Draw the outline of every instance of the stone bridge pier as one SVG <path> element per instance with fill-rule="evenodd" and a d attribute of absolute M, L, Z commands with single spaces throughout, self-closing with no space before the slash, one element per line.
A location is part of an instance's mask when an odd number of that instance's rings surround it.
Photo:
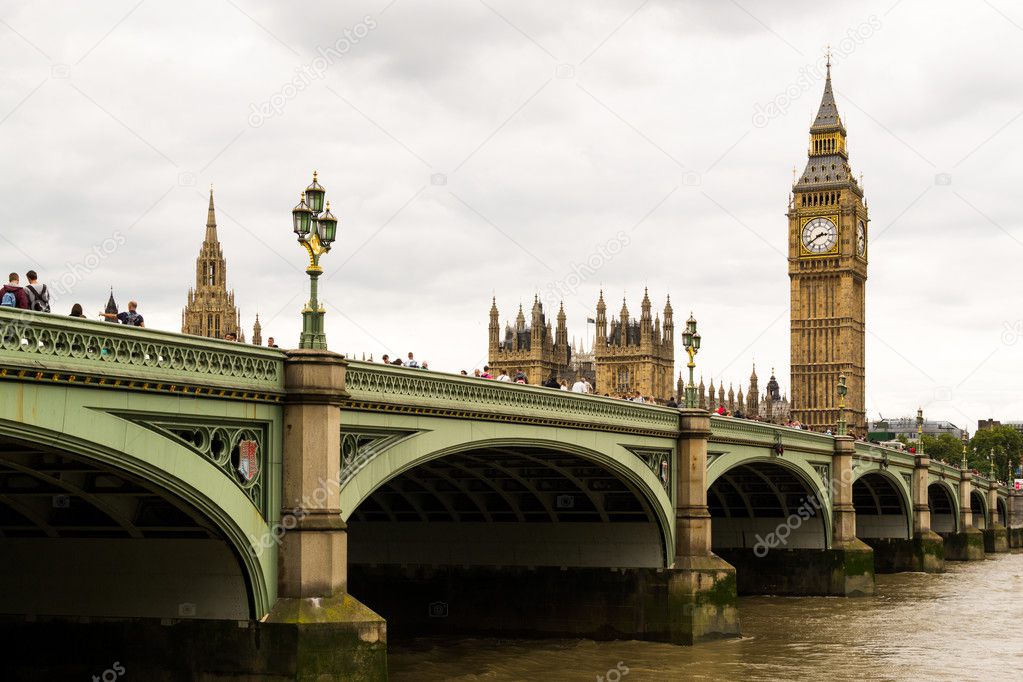
<path fill-rule="evenodd" d="M 994 483 L 987 493 L 987 505 L 990 515 L 990 524 L 982 530 L 984 551 L 991 553 L 1000 553 L 1009 551 L 1008 520 L 1004 516 L 1007 511 L 998 493 L 999 483 Z"/>
<path fill-rule="evenodd" d="M 945 559 L 956 561 L 974 561 L 983 560 L 985 555 L 984 544 L 984 536 L 975 524 L 975 520 L 984 521 L 984 513 L 982 507 L 976 517 L 973 510 L 973 500 L 972 473 L 968 470 L 962 470 L 957 488 L 959 503 L 959 522 L 957 531 L 947 534 L 945 542 Z"/>
<path fill-rule="evenodd" d="M 1005 525 L 1007 529 L 1008 546 L 1011 549 L 1023 548 L 1023 492 L 1010 488 L 1007 496 Z"/>
<path fill-rule="evenodd" d="M 945 553 L 945 544 L 941 536 L 933 531 L 931 525 L 931 506 L 929 496 L 929 475 L 930 459 L 924 455 L 919 455 L 914 458 L 914 467 L 912 475 L 913 513 L 913 536 L 911 550 L 894 561 L 897 571 L 942 572 L 944 569 Z"/>
<path fill-rule="evenodd" d="M 341 401 L 346 395 L 344 388 L 346 362 L 340 355 L 324 350 L 290 350 L 285 361 L 286 401 L 284 411 L 283 476 L 280 524 L 282 532 L 279 549 L 278 596 L 266 620 L 293 629 L 295 666 L 300 680 L 338 679 L 387 680 L 386 621 L 347 593 L 348 550 L 347 527 L 341 517 L 339 498 Z"/>
<path fill-rule="evenodd" d="M 676 494 L 676 537 L 673 565 L 668 571 L 669 620 L 672 624 L 671 641 L 688 644 L 716 636 L 736 636 L 740 635 L 736 600 L 737 594 L 736 569 L 712 552 L 712 523 L 707 501 L 707 444 L 711 433 L 709 413 L 696 409 L 685 409 L 681 411 L 680 432 L 677 447 L 678 476 Z"/>

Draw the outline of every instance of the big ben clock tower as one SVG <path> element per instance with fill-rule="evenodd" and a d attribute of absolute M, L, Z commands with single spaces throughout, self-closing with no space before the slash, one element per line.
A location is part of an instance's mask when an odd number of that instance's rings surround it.
<path fill-rule="evenodd" d="M 868 248 L 868 214 L 862 188 L 853 176 L 848 161 L 846 130 L 837 111 L 832 89 L 829 57 L 824 93 L 809 135 L 808 160 L 804 172 L 795 179 L 787 215 L 789 222 L 789 271 L 791 286 L 791 362 L 792 418 L 816 430 L 835 429 L 839 418 L 837 385 L 840 374 L 845 374 L 849 391 L 845 401 L 845 416 L 850 434 L 865 435 L 865 289 Z"/>

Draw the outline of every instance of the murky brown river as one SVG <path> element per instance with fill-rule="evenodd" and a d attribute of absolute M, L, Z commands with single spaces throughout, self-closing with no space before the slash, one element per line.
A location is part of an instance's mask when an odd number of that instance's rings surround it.
<path fill-rule="evenodd" d="M 421 639 L 391 647 L 389 660 L 391 679 L 421 682 L 486 680 L 639 682 L 650 680 L 1023 680 L 1023 554 L 1002 554 L 977 563 L 949 563 L 943 575 L 910 574 L 878 575 L 876 596 L 858 599 L 799 597 L 740 597 L 741 639 L 684 647 L 634 641 L 597 642 L 586 640 Z"/>

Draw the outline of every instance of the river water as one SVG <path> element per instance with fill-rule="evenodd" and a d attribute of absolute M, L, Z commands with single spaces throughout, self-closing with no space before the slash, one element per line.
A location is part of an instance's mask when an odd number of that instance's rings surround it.
<path fill-rule="evenodd" d="M 743 638 L 685 647 L 636 641 L 456 639 L 419 639 L 391 646 L 389 665 L 392 680 L 439 681 L 574 681 L 641 682 L 651 680 L 771 680 L 854 680 L 858 681 L 919 680 L 1023 680 L 1023 554 L 999 554 L 977 563 L 948 562 L 945 574 L 911 574 L 877 575 L 877 594 L 871 598 L 743 597 L 738 600 Z"/>

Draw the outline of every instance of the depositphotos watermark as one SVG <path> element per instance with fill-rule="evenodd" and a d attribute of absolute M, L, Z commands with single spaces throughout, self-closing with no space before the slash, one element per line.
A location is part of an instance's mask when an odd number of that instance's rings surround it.
<path fill-rule="evenodd" d="M 250 103 L 249 125 L 254 128 L 259 128 L 268 120 L 283 113 L 288 103 L 315 81 L 323 78 L 330 66 L 341 60 L 356 45 L 379 25 L 372 15 L 366 15 L 362 21 L 344 29 L 340 38 L 331 46 L 319 46 L 315 49 L 318 55 L 309 62 L 296 68 L 296 76 L 284 84 L 265 101 L 258 103 Z"/>
<path fill-rule="evenodd" d="M 811 89 L 825 76 L 827 67 L 827 58 L 823 56 L 812 63 L 801 67 L 795 80 L 766 103 L 756 103 L 751 121 L 756 128 L 764 128 L 774 119 L 785 114 L 794 102 Z M 870 15 L 867 20 L 853 28 L 849 28 L 831 55 L 832 62 L 837 62 L 847 57 L 882 28 L 882 21 L 875 15 Z"/>
<path fill-rule="evenodd" d="M 120 662 L 115 661 L 110 668 L 106 669 L 102 673 L 90 676 L 93 682 L 114 682 L 127 673 L 125 668 Z"/>
<path fill-rule="evenodd" d="M 787 545 L 791 533 L 799 529 L 803 523 L 815 517 L 822 507 L 821 503 L 816 496 L 810 496 L 791 514 L 771 532 L 764 537 L 757 533 L 756 537 L 757 541 L 753 548 L 754 555 L 759 558 L 764 558 L 771 549 Z"/>
<path fill-rule="evenodd" d="M 629 674 L 630 670 L 628 666 L 622 661 L 618 661 L 615 667 L 611 668 L 603 675 L 596 675 L 596 682 L 618 682 L 625 676 Z"/>
<path fill-rule="evenodd" d="M 1003 324 L 1003 330 L 1001 334 L 1001 340 L 1003 344 L 1011 346 L 1016 344 L 1023 335 L 1023 319 L 1014 321 L 1005 321 Z"/>

